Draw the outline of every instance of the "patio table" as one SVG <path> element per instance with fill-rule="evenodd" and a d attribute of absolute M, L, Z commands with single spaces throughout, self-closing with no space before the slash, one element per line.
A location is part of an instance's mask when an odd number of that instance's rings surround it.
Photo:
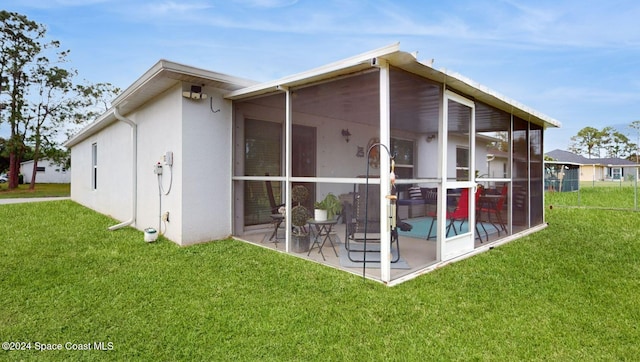
<path fill-rule="evenodd" d="M 312 219 L 307 222 L 311 227 L 315 226 L 315 235 L 314 240 L 311 246 L 307 255 L 309 256 L 311 251 L 316 244 L 318 247 L 318 251 L 326 262 L 326 259 L 322 251 L 322 248 L 328 239 L 335 253 L 336 257 L 338 257 L 338 254 L 332 241 L 330 236 L 332 231 L 333 226 L 337 224 L 337 219 L 325 220 L 321 221 Z M 322 240 L 320 243 L 320 239 Z"/>

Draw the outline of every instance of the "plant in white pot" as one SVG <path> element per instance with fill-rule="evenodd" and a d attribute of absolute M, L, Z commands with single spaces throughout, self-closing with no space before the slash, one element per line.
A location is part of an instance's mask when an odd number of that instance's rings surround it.
<path fill-rule="evenodd" d="M 331 220 L 338 214 L 342 211 L 342 204 L 338 198 L 333 193 L 328 193 L 323 200 L 315 203 L 314 219 L 318 221 Z"/>
<path fill-rule="evenodd" d="M 292 250 L 299 253 L 309 251 L 310 237 L 309 231 L 306 226 L 307 222 L 310 218 L 310 212 L 302 203 L 308 198 L 309 194 L 308 190 L 305 186 L 297 185 L 292 188 L 292 199 L 297 205 L 291 209 L 291 222 L 293 226 L 292 235 Z"/>

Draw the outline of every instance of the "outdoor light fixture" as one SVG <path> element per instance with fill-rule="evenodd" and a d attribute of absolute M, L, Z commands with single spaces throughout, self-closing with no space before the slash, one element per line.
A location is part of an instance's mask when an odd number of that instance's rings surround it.
<path fill-rule="evenodd" d="M 205 99 L 207 98 L 207 94 L 203 93 L 202 92 L 202 87 L 200 86 L 192 85 L 189 91 L 183 91 L 183 97 L 196 100 Z"/>
<path fill-rule="evenodd" d="M 431 133 L 426 135 L 426 142 L 430 142 L 434 140 L 437 136 L 435 133 Z"/>
<path fill-rule="evenodd" d="M 347 143 L 349 142 L 351 134 L 348 129 L 342 129 L 341 133 Z"/>

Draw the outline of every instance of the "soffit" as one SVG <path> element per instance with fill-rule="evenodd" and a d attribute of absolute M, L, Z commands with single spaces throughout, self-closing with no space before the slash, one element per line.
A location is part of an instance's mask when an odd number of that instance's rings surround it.
<path fill-rule="evenodd" d="M 227 91 L 231 91 L 244 88 L 256 84 L 256 82 L 219 73 L 205 70 L 165 60 L 161 60 L 129 87 L 111 103 L 115 106 L 117 106 L 121 114 L 125 115 L 179 83 L 183 83 L 189 85 L 197 85 L 205 87 L 211 87 Z"/>

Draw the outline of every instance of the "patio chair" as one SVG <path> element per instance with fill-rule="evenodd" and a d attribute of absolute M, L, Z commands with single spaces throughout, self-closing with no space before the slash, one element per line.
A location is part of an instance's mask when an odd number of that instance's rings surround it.
<path fill-rule="evenodd" d="M 273 240 L 275 238 L 277 244 L 277 232 L 279 228 L 284 220 L 284 216 L 279 213 L 279 209 L 285 205 L 284 203 L 278 204 L 276 203 L 271 182 L 272 181 L 266 180 L 265 183 L 266 193 L 268 197 L 269 202 L 271 211 L 271 223 L 273 226 L 273 232 L 269 240 Z M 265 176 L 269 176 L 269 174 L 265 172 Z"/>
<path fill-rule="evenodd" d="M 490 200 L 482 201 L 479 205 L 479 212 L 481 216 L 483 212 L 486 213 L 488 217 L 487 221 L 493 225 L 498 232 L 498 236 L 500 236 L 500 230 L 507 232 L 506 225 L 503 220 L 502 215 L 502 211 L 504 207 L 506 200 L 508 192 L 508 186 L 505 182 L 501 190 L 500 197 L 496 200 Z M 492 218 L 492 214 L 496 217 L 500 228 L 497 227 Z"/>
<path fill-rule="evenodd" d="M 456 221 L 460 221 L 459 230 L 462 231 L 462 226 L 466 220 L 468 223 L 469 215 L 469 189 L 463 188 L 458 199 L 458 201 L 454 210 L 446 212 L 447 226 L 445 235 L 449 235 L 449 231 L 453 230 L 455 235 L 459 234 L 455 224 Z M 433 212 L 428 215 L 432 218 L 430 227 L 426 238 L 429 239 L 436 236 L 431 235 L 435 222 L 437 219 L 437 212 Z M 478 228 L 478 224 L 476 219 L 475 231 L 482 243 L 482 238 Z M 478 201 L 481 193 L 475 192 L 476 204 Z M 480 226 L 484 229 L 483 225 Z"/>
<path fill-rule="evenodd" d="M 275 214 L 279 213 L 279 208 L 285 206 L 285 204 L 284 203 L 278 204 L 276 204 L 275 197 L 273 192 L 273 188 L 270 180 L 266 180 L 265 182 L 266 192 L 269 202 L 271 210 L 271 214 Z M 265 176 L 269 176 L 269 173 L 265 173 Z"/>
<path fill-rule="evenodd" d="M 366 238 L 366 242 L 372 245 L 379 245 L 381 237 L 380 230 L 381 225 L 379 211 L 380 200 L 379 199 L 379 185 L 370 185 L 367 205 L 365 205 L 365 191 L 366 185 L 360 185 L 358 192 L 354 194 L 353 205 L 346 202 L 343 205 L 343 215 L 346 226 L 345 237 L 345 248 L 347 251 L 349 260 L 353 262 L 364 262 L 366 257 L 362 259 L 358 259 L 353 257 L 352 253 L 379 253 L 380 249 L 375 247 L 364 249 L 351 244 L 353 242 L 364 243 Z M 390 262 L 395 263 L 400 260 L 400 249 L 398 235 L 398 229 L 405 231 L 410 231 L 412 227 L 411 225 L 401 221 L 398 217 L 398 209 L 396 205 L 396 226 L 391 231 L 391 242 L 392 248 L 395 247 L 396 255 Z"/>

